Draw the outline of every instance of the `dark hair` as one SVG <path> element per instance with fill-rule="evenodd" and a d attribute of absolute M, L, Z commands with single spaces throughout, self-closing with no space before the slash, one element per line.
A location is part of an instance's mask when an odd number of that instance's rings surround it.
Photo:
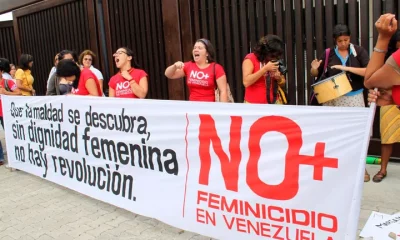
<path fill-rule="evenodd" d="M 196 41 L 196 43 L 198 42 L 203 43 L 208 54 L 207 59 L 208 63 L 211 63 L 216 61 L 215 56 L 216 55 L 215 52 L 214 47 L 211 42 L 211 41 L 205 38 L 201 38 Z M 194 58 L 192 53 L 191 57 L 191 61 L 194 62 Z"/>
<path fill-rule="evenodd" d="M 278 58 L 283 54 L 284 46 L 283 42 L 280 37 L 271 34 L 261 38 L 253 49 L 253 53 L 254 53 L 258 60 L 258 61 L 263 62 L 265 61 L 267 57 L 276 57 Z"/>
<path fill-rule="evenodd" d="M 337 24 L 333 29 L 333 37 L 335 41 L 336 41 L 338 37 L 343 36 L 351 36 L 351 33 L 347 25 L 343 24 Z"/>
<path fill-rule="evenodd" d="M 127 55 L 127 56 L 131 56 L 132 57 L 131 62 L 131 66 L 135 68 L 140 68 L 140 66 L 137 62 L 135 57 L 134 54 L 133 50 L 129 49 L 131 48 L 125 47 L 119 47 L 123 49 L 124 49 Z"/>
<path fill-rule="evenodd" d="M 83 60 L 84 56 L 89 55 L 92 57 L 92 65 L 94 65 L 96 56 L 94 52 L 90 50 L 85 50 L 80 54 L 79 58 L 79 62 L 82 66 L 83 64 Z"/>
<path fill-rule="evenodd" d="M 388 45 L 388 51 L 385 57 L 385 59 L 389 58 L 394 52 L 398 50 L 396 47 L 398 41 L 400 41 L 400 30 L 397 30 L 393 35 L 390 40 L 389 44 Z"/>
<path fill-rule="evenodd" d="M 33 62 L 33 57 L 31 55 L 27 54 L 23 54 L 20 56 L 19 63 L 19 68 L 23 69 L 21 70 L 26 70 L 30 69 L 29 64 L 31 62 Z"/>
<path fill-rule="evenodd" d="M 75 62 L 78 62 L 78 57 L 76 52 L 68 50 L 62 50 L 58 55 L 58 60 L 60 61 L 64 59 L 65 55 L 70 54 L 71 54 Z"/>
<path fill-rule="evenodd" d="M 8 59 L 4 58 L 0 58 L 0 70 L 6 72 L 6 73 L 10 73 L 11 69 L 10 63 Z"/>
<path fill-rule="evenodd" d="M 78 65 L 73 61 L 69 59 L 60 60 L 57 66 L 56 73 L 58 77 L 67 77 L 74 76 L 76 77 L 72 85 L 75 89 L 76 87 L 77 89 L 81 72 L 81 71 Z"/>

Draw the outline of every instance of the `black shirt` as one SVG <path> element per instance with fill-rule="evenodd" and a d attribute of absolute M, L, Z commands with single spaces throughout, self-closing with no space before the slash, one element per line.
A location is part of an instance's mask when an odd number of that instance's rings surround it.
<path fill-rule="evenodd" d="M 360 68 L 366 68 L 368 64 L 369 60 L 369 55 L 365 49 L 357 45 L 353 45 L 357 56 L 355 56 L 352 52 L 349 56 L 346 62 L 346 66 Z M 332 47 L 329 54 L 327 71 L 321 80 L 328 78 L 337 74 L 341 73 L 342 71 L 338 69 L 333 69 L 329 67 L 336 65 L 342 65 L 341 59 L 337 56 L 335 52 L 335 48 Z M 356 91 L 364 88 L 364 77 L 348 72 L 346 72 L 353 90 L 351 91 Z M 326 55 L 325 50 L 319 60 L 323 60 L 320 65 L 318 69 L 318 80 L 320 80 L 324 67 Z M 350 53 L 350 48 L 348 49 L 349 53 Z"/>

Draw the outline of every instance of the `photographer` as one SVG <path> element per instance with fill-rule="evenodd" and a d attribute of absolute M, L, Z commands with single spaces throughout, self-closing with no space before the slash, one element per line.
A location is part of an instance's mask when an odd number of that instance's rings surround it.
<path fill-rule="evenodd" d="M 243 83 L 245 87 L 245 103 L 260 104 L 284 104 L 286 101 L 282 88 L 284 88 L 286 80 L 285 79 L 286 69 L 280 60 L 283 52 L 283 42 L 277 35 L 267 35 L 259 40 L 252 53 L 246 55 L 242 65 L 243 79 Z"/>
<path fill-rule="evenodd" d="M 365 107 L 365 103 L 363 94 L 364 86 L 364 80 L 365 70 L 369 61 L 369 57 L 367 51 L 361 47 L 350 43 L 350 29 L 346 25 L 340 24 L 334 26 L 333 35 L 335 46 L 329 49 L 329 56 L 326 56 L 326 50 L 319 59 L 312 60 L 310 74 L 320 80 L 331 77 L 345 71 L 352 87 L 352 91 L 343 96 L 324 103 L 324 106 L 360 107 Z M 324 73 L 324 62 L 328 60 L 326 72 Z"/>

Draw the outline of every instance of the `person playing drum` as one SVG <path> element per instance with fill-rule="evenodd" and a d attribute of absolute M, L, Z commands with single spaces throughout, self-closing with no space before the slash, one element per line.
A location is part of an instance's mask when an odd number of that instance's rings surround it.
<path fill-rule="evenodd" d="M 365 107 L 364 94 L 363 96 L 364 84 L 364 79 L 365 71 L 369 61 L 369 57 L 367 51 L 361 47 L 350 43 L 350 29 L 345 25 L 339 24 L 334 27 L 333 35 L 335 46 L 330 48 L 329 56 L 326 56 L 326 50 L 322 55 L 320 60 L 316 59 L 311 62 L 311 75 L 320 79 L 328 78 L 335 75 L 339 74 L 343 71 L 345 71 L 352 87 L 352 91 L 338 98 L 323 103 L 324 106 L 356 107 Z M 368 182 L 370 179 L 369 173 L 365 170 L 364 182 Z M 324 62 L 328 60 L 326 72 L 324 73 Z"/>
<path fill-rule="evenodd" d="M 322 104 L 325 106 L 333 106 L 356 107 L 365 107 L 364 97 L 363 97 L 365 69 L 369 61 L 369 57 L 367 51 L 361 47 L 350 43 L 350 33 L 349 28 L 345 25 L 339 24 L 334 27 L 333 36 L 335 42 L 335 46 L 330 48 L 329 54 L 328 58 L 325 51 L 318 61 L 318 59 L 313 60 L 311 64 L 311 75 L 319 79 L 323 78 L 323 79 L 331 77 L 345 71 L 353 90 L 345 95 Z M 324 62 L 328 60 L 326 72 L 324 73 Z"/>

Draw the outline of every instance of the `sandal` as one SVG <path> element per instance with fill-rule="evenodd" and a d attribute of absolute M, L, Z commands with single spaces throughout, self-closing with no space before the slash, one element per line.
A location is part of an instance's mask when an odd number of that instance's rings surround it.
<path fill-rule="evenodd" d="M 384 172 L 379 171 L 373 178 L 373 182 L 379 183 L 380 182 L 385 178 L 387 174 L 382 173 Z"/>
<path fill-rule="evenodd" d="M 370 175 L 367 173 L 365 173 L 364 178 L 364 182 L 369 182 L 370 180 Z"/>

